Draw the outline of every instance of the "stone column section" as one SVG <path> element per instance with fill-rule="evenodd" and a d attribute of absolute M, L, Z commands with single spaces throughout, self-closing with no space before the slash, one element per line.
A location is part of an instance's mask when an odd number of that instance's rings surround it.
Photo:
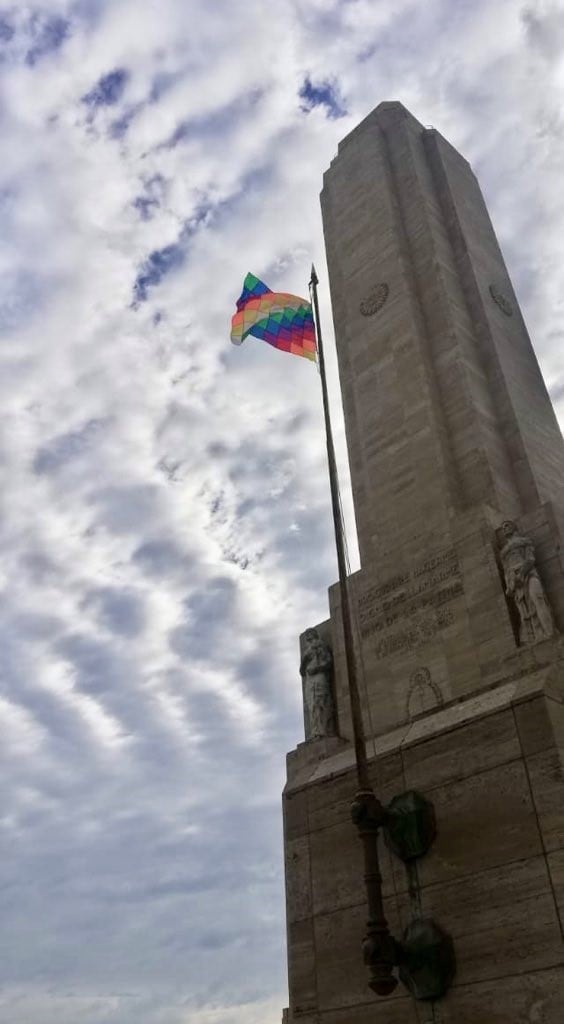
<path fill-rule="evenodd" d="M 459 488 L 456 467 L 451 457 L 428 348 L 426 333 L 383 134 L 375 118 L 370 118 L 344 141 L 326 176 L 321 199 L 353 491 L 362 565 L 393 552 L 404 537 L 419 533 L 423 521 L 428 535 L 442 536 L 447 529 Z"/>
<path fill-rule="evenodd" d="M 564 507 L 564 445 L 481 193 L 469 164 L 436 131 L 425 129 L 400 103 L 383 103 L 340 144 L 339 152 L 325 176 L 322 205 L 334 317 L 362 565 L 386 562 L 389 554 L 415 538 L 432 547 L 456 514 L 484 504 L 505 516 L 516 517 L 550 499 Z"/>
<path fill-rule="evenodd" d="M 468 162 L 435 130 L 425 130 L 423 140 L 455 257 L 457 272 L 474 329 L 475 343 L 480 352 L 496 402 L 502 434 L 515 472 L 524 511 L 550 500 L 564 508 L 564 450 L 561 433 L 478 182 Z"/>

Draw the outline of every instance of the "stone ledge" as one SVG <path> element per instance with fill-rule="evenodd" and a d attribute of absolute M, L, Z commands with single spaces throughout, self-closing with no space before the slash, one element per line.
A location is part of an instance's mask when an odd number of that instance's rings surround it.
<path fill-rule="evenodd" d="M 564 703 L 564 663 L 561 659 L 561 641 L 559 641 L 551 664 L 533 673 L 499 685 L 470 698 L 443 708 L 377 737 L 367 740 L 368 759 L 374 760 L 399 752 L 460 728 L 478 720 L 524 703 L 540 695 Z M 324 780 L 346 773 L 356 764 L 353 745 L 336 736 L 323 740 L 301 744 L 287 756 L 287 775 L 286 794 Z"/>

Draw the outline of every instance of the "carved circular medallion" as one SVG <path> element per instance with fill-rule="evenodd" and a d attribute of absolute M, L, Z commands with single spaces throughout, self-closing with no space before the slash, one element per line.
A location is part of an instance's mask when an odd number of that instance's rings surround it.
<path fill-rule="evenodd" d="M 364 316 L 371 316 L 378 312 L 384 305 L 389 295 L 389 285 L 384 282 L 377 285 L 370 293 L 360 304 L 360 313 Z"/>
<path fill-rule="evenodd" d="M 505 315 L 509 317 L 513 315 L 513 308 L 511 303 L 507 297 L 493 284 L 490 284 L 489 289 L 491 297 Z"/>

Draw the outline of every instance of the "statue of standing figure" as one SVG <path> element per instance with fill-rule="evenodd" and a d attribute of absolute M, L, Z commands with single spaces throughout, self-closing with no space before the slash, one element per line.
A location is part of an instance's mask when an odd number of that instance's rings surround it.
<path fill-rule="evenodd" d="M 505 521 L 501 527 L 500 556 L 504 573 L 507 594 L 513 601 L 518 611 L 520 622 L 520 643 L 525 644 L 532 644 L 551 637 L 554 633 L 554 625 L 551 610 L 537 570 L 533 543 L 530 538 L 520 534 L 514 521 Z"/>
<path fill-rule="evenodd" d="M 303 684 L 304 709 L 305 713 L 305 739 L 310 740 L 336 735 L 335 712 L 332 681 L 333 673 L 333 659 L 330 647 L 321 637 L 317 629 L 311 628 L 305 631 L 303 639 L 303 650 L 300 668 Z"/>

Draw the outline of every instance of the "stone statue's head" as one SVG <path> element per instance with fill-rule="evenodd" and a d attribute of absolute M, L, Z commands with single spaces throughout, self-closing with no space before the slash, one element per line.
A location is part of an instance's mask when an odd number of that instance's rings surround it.
<path fill-rule="evenodd" d="M 517 527 L 514 521 L 509 520 L 502 522 L 501 529 L 501 533 L 503 538 L 507 540 L 517 532 Z"/>
<path fill-rule="evenodd" d="M 308 649 L 320 642 L 320 637 L 317 629 L 313 628 L 308 628 L 304 634 L 304 647 Z"/>

